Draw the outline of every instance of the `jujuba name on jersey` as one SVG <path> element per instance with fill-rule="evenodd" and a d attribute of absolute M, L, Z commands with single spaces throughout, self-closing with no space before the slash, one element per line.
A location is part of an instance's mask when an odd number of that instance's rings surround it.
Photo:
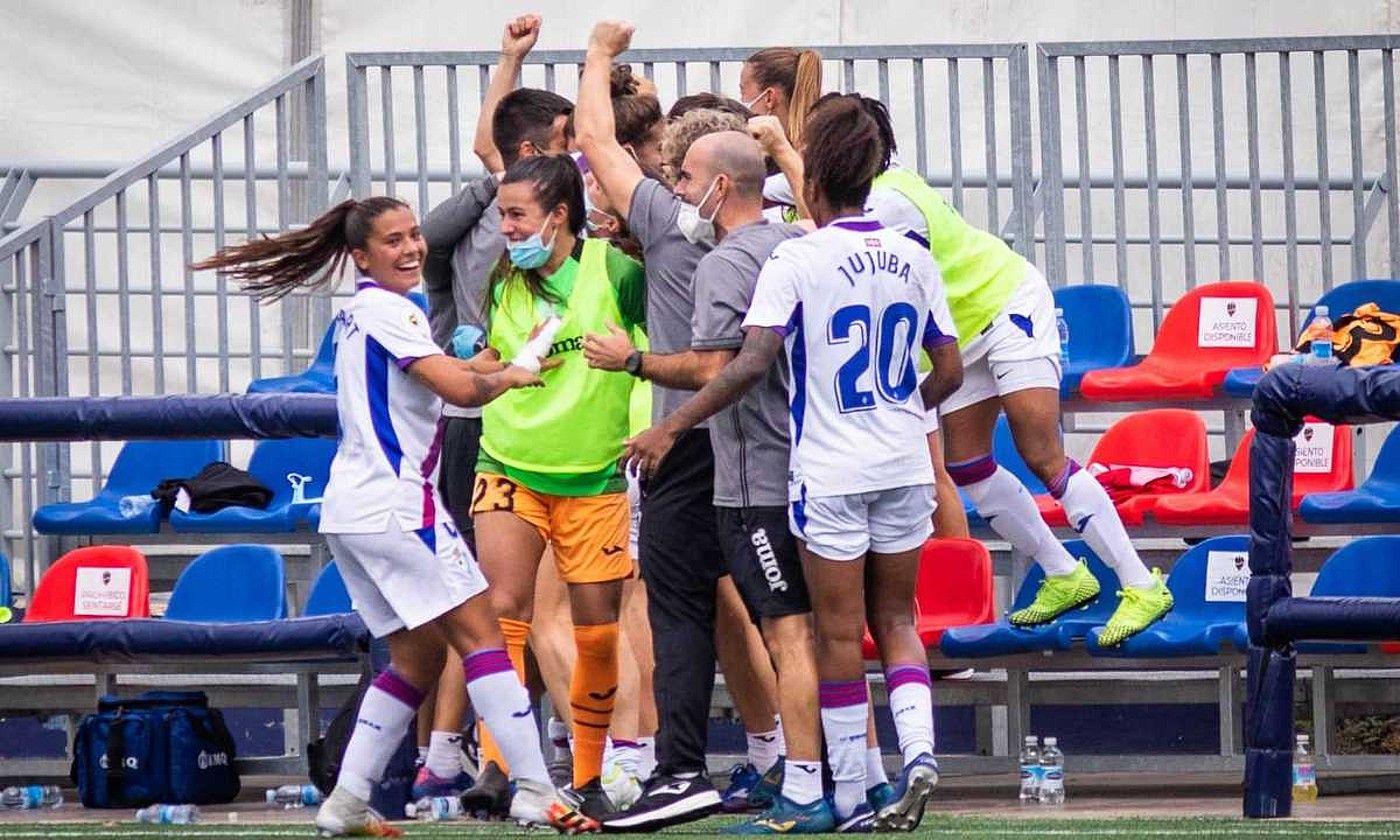
<path fill-rule="evenodd" d="M 911 268 L 910 264 L 900 259 L 898 255 L 886 250 L 880 249 L 849 253 L 846 257 L 844 266 L 839 264 L 836 267 L 851 284 L 855 285 L 855 277 L 868 272 L 873 275 L 876 271 L 897 276 L 901 281 L 908 282 L 910 278 Z M 867 244 L 872 240 L 867 239 Z"/>

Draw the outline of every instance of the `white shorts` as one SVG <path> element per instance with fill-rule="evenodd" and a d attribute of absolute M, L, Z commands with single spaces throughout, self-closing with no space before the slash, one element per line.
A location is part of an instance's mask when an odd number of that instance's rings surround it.
<path fill-rule="evenodd" d="M 945 416 L 958 410 L 992 398 L 1032 388 L 1060 388 L 1061 368 L 1054 300 L 1047 281 L 1037 269 L 1028 265 L 1026 276 L 1001 311 L 987 328 L 962 350 L 963 380 L 961 387 L 943 402 L 939 410 Z"/>
<path fill-rule="evenodd" d="M 470 550 L 450 522 L 440 520 L 433 529 L 421 532 L 400 530 L 392 519 L 389 531 L 370 534 L 325 534 L 327 544 L 340 570 L 353 605 L 373 635 L 379 639 L 401 629 L 414 629 L 433 620 L 487 590 L 488 584 Z"/>
<path fill-rule="evenodd" d="M 809 550 L 822 558 L 841 561 L 858 559 L 868 552 L 891 554 L 907 551 L 921 546 L 932 534 L 932 516 L 936 506 L 933 484 L 923 484 L 857 494 L 810 498 L 789 504 L 789 524 L 793 533 L 805 541 Z"/>

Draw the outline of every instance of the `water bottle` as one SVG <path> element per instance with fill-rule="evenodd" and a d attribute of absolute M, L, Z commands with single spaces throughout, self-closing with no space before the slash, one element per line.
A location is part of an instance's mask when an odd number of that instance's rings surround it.
<path fill-rule="evenodd" d="M 439 796 L 437 797 L 425 797 L 414 803 L 410 803 L 405 806 L 405 815 L 411 819 L 416 819 L 428 821 L 444 821 L 462 817 L 463 811 L 460 797 Z"/>
<path fill-rule="evenodd" d="M 1064 316 L 1064 309 L 1056 307 L 1055 312 L 1060 352 L 1061 370 L 1067 369 L 1070 361 L 1070 337 L 1068 324 Z"/>
<path fill-rule="evenodd" d="M 1026 736 L 1019 760 L 1020 774 L 1020 789 L 1019 798 L 1022 803 L 1033 803 L 1039 800 L 1040 755 L 1037 736 Z"/>
<path fill-rule="evenodd" d="M 28 785 L 30 786 L 8 787 L 0 792 L 0 807 L 10 810 L 24 810 L 59 807 L 64 801 L 59 788 L 55 786 Z"/>
<path fill-rule="evenodd" d="M 118 502 L 119 512 L 123 518 L 132 518 L 143 514 L 151 509 L 156 503 L 155 499 L 148 494 L 143 495 L 130 495 L 121 497 Z"/>
<path fill-rule="evenodd" d="M 1050 805 L 1061 805 L 1065 800 L 1064 777 L 1064 756 L 1057 746 L 1057 737 L 1046 737 L 1040 758 L 1039 803 Z"/>
<path fill-rule="evenodd" d="M 265 791 L 266 801 L 269 807 L 279 805 L 288 809 L 318 805 L 323 800 L 320 791 L 312 784 L 289 784 Z"/>
<path fill-rule="evenodd" d="M 135 820 L 140 823 L 185 825 L 199 822 L 199 814 L 197 806 L 188 804 L 178 805 L 155 804 L 136 811 Z"/>
<path fill-rule="evenodd" d="M 1333 354 L 1333 325 L 1329 315 L 1329 308 L 1324 305 L 1315 307 L 1315 315 L 1309 331 L 1313 336 L 1311 343 L 1311 350 L 1308 360 L 1308 364 L 1332 366 L 1335 361 Z"/>
<path fill-rule="evenodd" d="M 1308 748 L 1310 737 L 1306 734 L 1297 734 L 1296 739 L 1296 745 L 1293 759 L 1292 772 L 1293 787 L 1292 794 L 1294 801 L 1315 801 L 1318 795 L 1315 768 L 1312 756 Z"/>

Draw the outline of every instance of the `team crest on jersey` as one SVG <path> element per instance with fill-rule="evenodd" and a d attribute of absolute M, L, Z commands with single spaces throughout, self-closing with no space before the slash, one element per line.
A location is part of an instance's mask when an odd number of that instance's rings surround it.
<path fill-rule="evenodd" d="M 420 328 L 422 323 L 418 312 L 414 311 L 406 313 L 406 320 L 410 326 L 416 329 Z"/>
<path fill-rule="evenodd" d="M 866 237 L 863 241 L 867 247 L 872 247 L 877 248 L 882 247 L 883 243 L 879 238 Z"/>

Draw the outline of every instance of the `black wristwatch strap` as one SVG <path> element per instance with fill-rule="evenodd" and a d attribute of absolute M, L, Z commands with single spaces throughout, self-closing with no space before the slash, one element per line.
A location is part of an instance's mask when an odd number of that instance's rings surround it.
<path fill-rule="evenodd" d="M 634 349 L 627 359 L 624 365 L 624 370 L 631 375 L 638 378 L 642 378 L 642 352 Z"/>

